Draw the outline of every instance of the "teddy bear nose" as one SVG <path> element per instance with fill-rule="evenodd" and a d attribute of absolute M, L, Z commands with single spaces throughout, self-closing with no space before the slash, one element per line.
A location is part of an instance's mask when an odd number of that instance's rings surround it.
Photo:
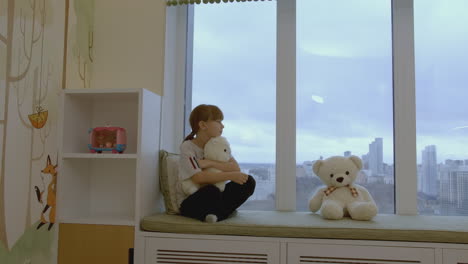
<path fill-rule="evenodd" d="M 342 181 L 343 183 L 344 178 L 342 177 L 340 177 L 335 180 L 341 183 Z"/>

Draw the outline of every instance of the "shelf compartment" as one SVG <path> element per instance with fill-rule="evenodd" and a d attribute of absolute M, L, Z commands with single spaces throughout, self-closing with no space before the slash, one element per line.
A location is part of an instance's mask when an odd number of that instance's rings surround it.
<path fill-rule="evenodd" d="M 88 147 L 89 139 L 88 130 L 95 127 L 112 126 L 126 128 L 127 146 L 124 154 L 133 154 L 137 153 L 137 146 L 139 114 L 139 108 L 140 92 L 136 88 L 135 90 L 127 90 L 119 92 L 103 91 L 98 91 L 90 93 L 85 93 L 74 91 L 65 91 L 63 101 L 63 129 L 62 148 L 64 153 L 89 153 Z"/>
<path fill-rule="evenodd" d="M 136 166 L 137 162 L 136 159 L 116 159 L 112 158 L 108 159 L 103 158 L 99 159 L 89 158 L 73 158 L 69 159 L 63 159 L 62 168 L 58 176 L 58 212 L 60 221 L 70 223 L 133 225 L 135 214 Z"/>

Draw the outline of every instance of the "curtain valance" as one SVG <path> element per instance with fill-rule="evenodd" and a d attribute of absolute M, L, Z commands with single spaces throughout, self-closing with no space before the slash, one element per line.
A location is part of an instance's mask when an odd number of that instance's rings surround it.
<path fill-rule="evenodd" d="M 197 4 L 206 4 L 221 3 L 240 2 L 249 2 L 268 1 L 272 1 L 270 0 L 166 0 L 168 6 L 178 5 Z"/>

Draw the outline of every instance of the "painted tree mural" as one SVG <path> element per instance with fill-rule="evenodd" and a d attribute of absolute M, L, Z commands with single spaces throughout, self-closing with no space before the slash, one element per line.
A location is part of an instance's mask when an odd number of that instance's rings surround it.
<path fill-rule="evenodd" d="M 95 0 L 80 0 L 78 1 L 73 1 L 73 12 L 70 18 L 70 37 L 69 42 L 70 42 L 73 59 L 77 67 L 72 74 L 77 74 L 82 83 L 82 88 L 91 88 L 92 70 L 94 59 L 93 60 L 94 37 L 94 18 Z"/>
<path fill-rule="evenodd" d="M 6 249 L 10 248 L 7 238 L 5 194 L 6 165 L 7 155 L 7 137 L 11 136 L 12 129 L 8 126 L 14 126 L 18 130 L 17 121 L 21 124 L 23 133 L 28 133 L 30 138 L 30 148 L 27 156 L 21 156 L 29 172 L 27 175 L 13 175 L 17 177 L 27 177 L 27 189 L 31 186 L 33 175 L 37 176 L 37 172 L 33 171 L 33 162 L 45 160 L 46 155 L 46 143 L 51 129 L 46 108 L 46 100 L 51 90 L 58 90 L 59 81 L 52 81 L 51 77 L 54 73 L 54 67 L 44 54 L 45 46 L 45 29 L 47 24 L 51 22 L 47 12 L 51 12 L 50 1 L 42 0 L 0 0 L 0 17 L 6 24 L 6 31 L 0 31 L 0 80 L 4 101 L 0 110 L 1 148 L 0 183 L 0 240 Z M 31 209 L 32 191 L 27 191 L 27 205 L 24 209 L 26 217 L 24 231 L 32 225 Z"/>

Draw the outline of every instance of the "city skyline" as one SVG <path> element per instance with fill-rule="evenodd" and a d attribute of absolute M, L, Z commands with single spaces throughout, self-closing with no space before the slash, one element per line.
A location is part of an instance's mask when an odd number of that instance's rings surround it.
<path fill-rule="evenodd" d="M 468 215 L 468 159 L 446 160 L 437 162 L 437 146 L 429 145 L 421 149 L 422 163 L 418 164 L 417 171 L 418 192 L 417 196 L 418 202 L 418 213 L 428 215 Z M 356 183 L 365 186 L 371 192 L 383 213 L 394 213 L 393 197 L 394 193 L 394 172 L 393 165 L 387 165 L 378 157 L 383 141 L 380 137 L 368 144 L 370 150 L 364 155 L 363 166 L 356 179 Z M 246 208 L 254 209 L 273 210 L 276 180 L 275 163 L 239 163 L 242 171 L 256 178 L 258 188 L 251 200 L 258 201 L 257 205 L 253 202 L 247 205 Z M 323 184 L 317 176 L 312 171 L 313 165 L 316 160 L 296 164 L 296 175 L 297 185 L 296 189 L 297 211 L 308 211 L 307 202 L 308 198 L 315 189 Z M 343 156 L 353 155 L 352 151 L 344 151 Z"/>
<path fill-rule="evenodd" d="M 338 150 L 336 155 L 348 157 L 346 156 L 354 155 L 360 157 L 363 162 L 366 161 L 366 156 L 370 154 L 370 156 L 375 157 L 371 160 L 376 164 L 371 168 L 380 168 L 375 170 L 382 173 L 382 168 L 383 164 L 390 165 L 395 165 L 392 163 L 383 161 L 382 149 L 383 143 L 383 138 L 376 137 L 373 142 L 369 143 L 369 151 L 364 154 L 357 154 L 350 150 L 343 150 L 341 155 Z M 444 164 L 445 161 L 468 161 L 468 153 L 466 158 L 461 157 L 453 158 L 441 158 L 436 154 L 436 156 L 431 158 L 432 160 L 436 160 L 435 165 Z M 424 161 L 425 152 L 428 152 L 428 146 L 434 149 L 432 153 L 437 153 L 437 146 L 433 144 L 425 145 L 421 150 L 422 155 L 418 155 L 418 150 L 416 154 L 421 161 L 416 163 L 418 166 L 423 165 Z M 295 164 L 299 165 L 310 162 L 320 159 L 325 159 L 329 157 L 318 154 L 316 159 L 305 160 L 303 161 L 299 161 Z M 276 162 L 238 162 L 245 164 L 273 164 Z M 375 153 L 375 156 L 369 153 Z M 438 159 L 441 162 L 437 162 Z M 233 155 L 235 156 L 234 150 Z M 428 157 L 425 159 L 429 159 Z"/>

